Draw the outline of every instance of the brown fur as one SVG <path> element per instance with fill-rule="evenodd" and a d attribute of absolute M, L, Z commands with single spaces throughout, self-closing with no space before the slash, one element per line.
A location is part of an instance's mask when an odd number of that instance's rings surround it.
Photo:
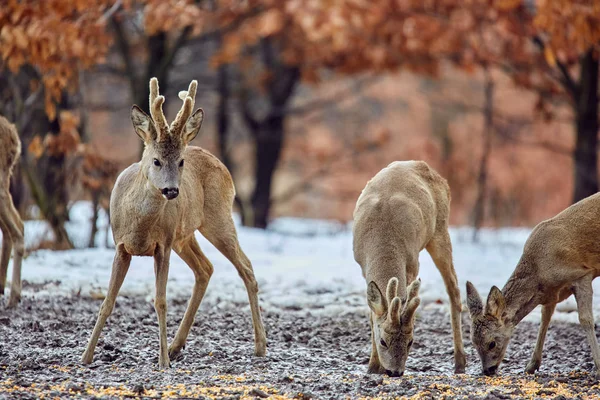
<path fill-rule="evenodd" d="M 460 293 L 452 260 L 452 248 L 448 232 L 450 191 L 446 181 L 423 161 L 393 162 L 369 181 L 359 198 L 354 213 L 354 256 L 368 284 L 368 303 L 371 308 L 372 350 L 369 371 L 376 373 L 390 372 L 394 374 L 402 374 L 412 339 L 413 324 L 411 316 L 418 305 L 418 288 L 419 252 L 427 248 L 443 278 L 451 303 L 451 307 L 456 373 L 463 373 L 466 363 L 462 341 L 460 317 L 461 306 Z M 385 299 L 381 293 L 382 288 L 387 288 Z M 396 308 L 401 316 L 396 316 Z"/>
<path fill-rule="evenodd" d="M 473 323 L 472 340 L 480 355 L 484 373 L 495 373 L 501 361 L 515 326 L 538 305 L 542 305 L 542 320 L 535 349 L 530 362 L 526 368 L 526 372 L 531 373 L 539 369 L 546 332 L 556 305 L 574 293 L 578 304 L 579 320 L 588 337 L 597 371 L 600 371 L 600 352 L 594 330 L 594 322 L 592 310 L 592 280 L 600 275 L 600 226 L 597 219 L 600 214 L 600 194 L 595 194 L 571 206 L 554 217 L 537 225 L 526 242 L 522 256 L 515 270 L 502 290 L 493 287 L 487 300 L 485 310 L 482 305 L 482 300 L 472 284 L 467 285 L 469 307 Z"/>
<path fill-rule="evenodd" d="M 246 286 L 251 308 L 255 340 L 255 355 L 264 356 L 266 352 L 266 338 L 258 304 L 258 288 L 251 264 L 239 245 L 231 213 L 235 194 L 233 182 L 227 169 L 215 156 L 200 148 L 187 145 L 199 131 L 203 116 L 201 108 L 190 116 L 197 83 L 193 81 L 188 92 L 183 92 L 184 105 L 172 127 L 177 130 L 169 129 L 161 109 L 163 97 L 158 95 L 158 83 L 154 77 L 150 83 L 152 101 L 154 96 L 152 119 L 136 107 L 132 108 L 132 119 L 136 132 L 145 142 L 146 147 L 141 161 L 125 169 L 117 179 L 111 196 L 110 209 L 113 234 L 116 246 L 116 253 L 108 292 L 82 360 L 86 365 L 92 361 L 94 350 L 101 331 L 114 306 L 119 289 L 127 272 L 132 256 L 153 256 L 155 260 L 156 288 L 155 304 L 159 325 L 160 348 L 159 367 L 169 367 L 169 359 L 176 357 L 184 346 L 195 316 L 214 268 L 200 248 L 193 234 L 198 230 L 234 264 Z M 166 288 L 171 248 L 191 267 L 196 279 L 192 297 L 174 340 L 167 351 L 166 326 Z M 179 194 L 169 200 L 163 191 L 167 189 L 177 189 Z"/>
<path fill-rule="evenodd" d="M 21 145 L 18 134 L 13 124 L 0 115 L 0 229 L 2 233 L 2 249 L 0 257 L 0 295 L 4 294 L 9 260 L 14 246 L 13 271 L 10 296 L 7 307 L 15 307 L 19 302 L 21 295 L 21 266 L 24 253 L 24 229 L 22 221 L 13 203 L 9 189 L 12 172 L 19 159 L 21 151 Z"/>

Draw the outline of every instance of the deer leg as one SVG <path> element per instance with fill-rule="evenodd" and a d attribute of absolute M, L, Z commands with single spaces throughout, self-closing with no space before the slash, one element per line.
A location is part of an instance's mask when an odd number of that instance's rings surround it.
<path fill-rule="evenodd" d="M 0 219 L 7 230 L 2 232 L 8 233 L 14 247 L 13 270 L 11 285 L 11 292 L 7 306 L 10 308 L 16 306 L 20 300 L 21 296 L 21 269 L 22 259 L 24 255 L 24 227 L 20 217 L 17 211 L 14 207 L 10 193 L 7 191 L 4 193 L 0 194 Z"/>
<path fill-rule="evenodd" d="M 0 258 L 0 295 L 3 295 L 6 284 L 7 273 L 13 244 L 7 228 L 0 217 L 0 229 L 2 232 L 2 248 Z"/>
<path fill-rule="evenodd" d="M 584 330 L 588 339 L 589 344 L 591 348 L 593 358 L 596 369 L 596 377 L 600 379 L 600 350 L 595 333 L 593 310 L 592 306 L 593 296 L 592 282 L 593 276 L 588 275 L 573 284 L 573 288 L 577 304 L 580 324 Z"/>
<path fill-rule="evenodd" d="M 113 311 L 117 296 L 128 270 L 131 260 L 131 255 L 126 252 L 122 243 L 117 246 L 107 293 L 107 294 L 100 308 L 99 314 L 91 336 L 86 349 L 80 361 L 84 364 L 91 364 L 95 348 L 101 332 L 108 318 Z"/>
<path fill-rule="evenodd" d="M 154 305 L 158 320 L 159 330 L 159 369 L 165 369 L 170 367 L 170 362 L 168 353 L 167 338 L 166 311 L 167 311 L 166 292 L 169 268 L 170 248 L 165 248 L 161 246 L 157 246 L 154 256 L 155 262 L 155 296 Z"/>
<path fill-rule="evenodd" d="M 169 356 L 170 360 L 174 360 L 179 354 L 182 348 L 184 347 L 196 314 L 200 304 L 203 298 L 211 276 L 213 272 L 213 267 L 209 260 L 206 258 L 196 240 L 192 237 L 190 240 L 178 254 L 187 264 L 193 271 L 195 278 L 195 282 L 192 295 L 189 302 L 187 309 L 179 327 L 175 337 L 169 349 Z"/>
<path fill-rule="evenodd" d="M 227 211 L 226 217 L 218 224 L 212 224 L 201 227 L 200 231 L 226 258 L 230 260 L 237 270 L 247 289 L 252 316 L 255 342 L 255 355 L 262 357 L 266 355 L 266 336 L 264 327 L 262 321 L 258 300 L 258 285 L 256 281 L 251 263 L 240 247 L 231 214 Z"/>
<path fill-rule="evenodd" d="M 551 303 L 542 306 L 542 313 L 541 322 L 538 334 L 535 348 L 531 359 L 527 365 L 525 369 L 525 373 L 532 374 L 538 370 L 541 364 L 542 354 L 544 344 L 547 331 L 553 314 L 557 303 Z"/>
<path fill-rule="evenodd" d="M 461 326 L 461 313 L 462 307 L 456 274 L 453 264 L 452 257 L 452 247 L 449 235 L 445 229 L 436 235 L 426 247 L 434 262 L 441 274 L 450 300 L 451 323 L 453 334 L 454 349 L 455 369 L 455 373 L 464 373 L 466 365 L 466 357 L 463 345 Z"/>
<path fill-rule="evenodd" d="M 369 320 L 371 331 L 371 339 L 372 347 L 371 354 L 368 366 L 368 373 L 377 374 L 382 374 L 385 372 L 380 363 L 376 347 L 373 331 L 373 319 L 372 314 L 370 311 Z"/>

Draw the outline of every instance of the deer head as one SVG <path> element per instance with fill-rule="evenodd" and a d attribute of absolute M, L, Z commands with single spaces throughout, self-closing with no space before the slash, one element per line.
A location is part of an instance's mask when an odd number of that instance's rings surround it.
<path fill-rule="evenodd" d="M 388 283 L 385 298 L 375 282 L 371 281 L 368 286 L 367 294 L 369 307 L 373 313 L 373 320 L 372 333 L 380 363 L 390 376 L 399 376 L 403 375 L 407 358 L 413 342 L 414 318 L 416 310 L 421 301 L 418 295 L 420 284 L 420 278 L 414 281 L 407 287 L 407 295 L 406 299 L 400 299 L 397 294 L 398 286 L 398 278 L 391 278 Z"/>
<path fill-rule="evenodd" d="M 487 299 L 485 309 L 484 309 L 481 297 L 474 286 L 471 282 L 467 282 L 467 303 L 472 321 L 471 334 L 472 342 L 480 357 L 482 364 L 482 370 L 485 375 L 494 375 L 503 359 L 507 347 L 515 327 L 505 321 L 504 312 L 506 305 L 505 299 L 501 291 L 495 286 L 492 287 Z"/>
<path fill-rule="evenodd" d="M 183 100 L 183 104 L 175 119 L 169 127 L 162 108 L 165 98 L 159 94 L 158 80 L 153 77 L 150 81 L 150 117 L 136 105 L 132 106 L 131 117 L 135 131 L 140 138 L 144 141 L 145 147 L 141 162 L 142 171 L 150 186 L 160 192 L 168 201 L 177 197 L 179 193 L 179 185 L 184 166 L 184 151 L 187 145 L 196 137 L 200 130 L 204 115 L 203 110 L 199 108 L 192 114 L 197 87 L 197 81 L 193 80 L 190 84 L 188 90 L 179 93 L 179 97 Z"/>

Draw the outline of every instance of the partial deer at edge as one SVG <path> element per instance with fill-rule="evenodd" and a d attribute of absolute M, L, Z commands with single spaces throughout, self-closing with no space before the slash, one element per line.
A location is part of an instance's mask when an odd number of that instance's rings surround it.
<path fill-rule="evenodd" d="M 523 253 L 513 273 L 501 291 L 494 285 L 490 291 L 484 308 L 482 300 L 472 283 L 467 282 L 467 301 L 472 321 L 472 341 L 479 354 L 482 364 L 483 374 L 488 375 L 495 374 L 504 357 L 508 344 L 517 324 L 537 306 L 542 304 L 542 317 L 535 349 L 525 371 L 532 374 L 540 367 L 544 342 L 551 318 L 557 304 L 574 294 L 578 309 L 580 323 L 586 334 L 592 353 L 596 369 L 596 375 L 600 379 L 600 353 L 594 327 L 592 282 L 600 273 L 600 192 L 587 198 L 569 207 L 551 219 L 542 222 L 535 227 L 526 242 Z"/>
<path fill-rule="evenodd" d="M 466 362 L 461 331 L 461 306 L 460 293 L 452 259 L 452 248 L 448 230 L 450 191 L 446 181 L 423 161 L 393 162 L 369 181 L 359 197 L 354 213 L 353 242 L 355 260 L 359 263 L 367 283 L 367 300 L 371 311 L 370 315 L 372 350 L 368 370 L 372 373 L 386 373 L 393 376 L 403 375 L 407 357 L 413 342 L 414 316 L 420 301 L 418 294 L 420 282 L 417 278 L 419 270 L 419 252 L 426 248 L 442 276 L 449 296 L 454 345 L 455 373 L 464 373 Z"/>
<path fill-rule="evenodd" d="M 201 250 L 194 236 L 198 229 L 236 268 L 247 289 L 253 321 L 256 356 L 264 356 L 266 352 L 266 338 L 258 302 L 258 288 L 251 263 L 240 247 L 232 216 L 232 209 L 235 192 L 231 176 L 225 166 L 213 155 L 199 147 L 187 146 L 198 134 L 204 115 L 201 108 L 192 113 L 197 86 L 197 81 L 192 81 L 187 92 L 180 92 L 179 97 L 185 102 L 170 127 L 161 109 L 165 98 L 159 95 L 157 78 L 150 80 L 150 96 L 151 118 L 135 105 L 130 112 L 135 131 L 146 144 L 141 161 L 128 167 L 118 177 L 111 195 L 110 208 L 111 222 L 116 251 L 112 272 L 106 297 L 102 305 L 91 337 L 82 358 L 84 364 L 91 364 L 98 339 L 107 319 L 113 310 L 118 293 L 129 267 L 132 256 L 154 256 L 156 291 L 154 305 L 158 319 L 160 344 L 159 367 L 166 369 L 183 348 L 213 271 L 213 266 Z M 167 351 L 166 304 L 166 290 L 171 248 L 185 261 L 194 273 L 195 283 L 189 304 L 172 344 Z"/>
<path fill-rule="evenodd" d="M 10 295 L 7 305 L 9 307 L 15 307 L 21 299 L 21 266 L 24 253 L 24 228 L 23 223 L 13 203 L 9 189 L 12 172 L 19 159 L 21 151 L 21 145 L 18 134 L 14 125 L 0 115 L 0 229 L 2 233 L 2 249 L 0 257 L 0 295 L 4 295 L 9 261 L 14 247 L 13 270 Z"/>

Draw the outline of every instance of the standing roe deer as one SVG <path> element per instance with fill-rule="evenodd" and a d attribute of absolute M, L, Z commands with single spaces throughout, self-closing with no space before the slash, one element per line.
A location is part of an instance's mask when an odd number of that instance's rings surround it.
<path fill-rule="evenodd" d="M 253 322 L 256 355 L 264 356 L 266 352 L 266 338 L 258 303 L 258 288 L 250 262 L 240 247 L 231 213 L 235 193 L 232 179 L 227 169 L 215 156 L 200 148 L 186 145 L 199 133 L 204 114 L 201 108 L 192 113 L 197 86 L 197 81 L 192 81 L 187 92 L 178 93 L 184 104 L 172 124 L 168 125 L 162 110 L 164 97 L 159 95 L 157 78 L 150 80 L 150 96 L 151 118 L 135 105 L 130 112 L 135 131 L 145 143 L 142 160 L 124 170 L 117 179 L 111 196 L 110 209 L 116 252 L 107 294 L 82 359 L 83 364 L 90 364 L 101 331 L 115 304 L 116 297 L 128 270 L 132 256 L 154 256 L 156 291 L 154 304 L 158 319 L 160 344 L 159 367 L 166 369 L 183 348 L 213 271 L 213 266 L 201 250 L 194 236 L 196 228 L 235 266 L 247 289 Z M 195 277 L 195 283 L 189 304 L 172 344 L 167 351 L 166 306 L 166 289 L 171 248 L 191 267 Z"/>
<path fill-rule="evenodd" d="M 369 181 L 359 198 L 354 212 L 353 243 L 355 261 L 361 266 L 363 275 L 368 283 L 367 298 L 371 311 L 370 320 L 372 335 L 372 349 L 368 372 L 373 373 L 387 373 L 391 375 L 402 375 L 413 339 L 414 319 L 415 312 L 420 302 L 418 295 L 421 280 L 415 280 L 419 270 L 419 252 L 426 247 L 443 278 L 450 300 L 451 317 L 454 345 L 455 373 L 464 373 L 466 361 L 462 340 L 460 315 L 461 311 L 460 293 L 452 260 L 452 248 L 448 230 L 450 191 L 446 181 L 423 161 L 392 162 Z M 385 298 L 380 288 L 386 288 Z"/>
<path fill-rule="evenodd" d="M 24 253 L 24 228 L 23 223 L 13 203 L 9 189 L 12 172 L 19 159 L 21 151 L 21 143 L 15 127 L 5 117 L 0 116 L 0 229 L 2 233 L 2 249 L 0 259 L 0 295 L 4 295 L 9 261 L 14 245 L 13 272 L 12 276 L 10 297 L 7 306 L 11 308 L 17 305 L 21 296 L 21 266 Z"/>
<path fill-rule="evenodd" d="M 502 290 L 492 286 L 484 309 L 482 300 L 472 283 L 467 282 L 467 301 L 472 321 L 472 341 L 481 358 L 483 373 L 487 375 L 495 374 L 503 358 L 511 336 L 517 324 L 538 305 L 542 304 L 542 317 L 535 348 L 531 359 L 526 368 L 526 373 L 533 373 L 540 367 L 543 347 L 550 320 L 557 304 L 574 294 L 577 304 L 580 324 L 584 329 L 591 348 L 597 375 L 600 379 L 600 352 L 594 329 L 592 280 L 600 275 L 600 194 L 595 194 L 569 207 L 551 219 L 542 222 L 535 227 L 525 244 L 523 253 L 513 273 Z"/>

